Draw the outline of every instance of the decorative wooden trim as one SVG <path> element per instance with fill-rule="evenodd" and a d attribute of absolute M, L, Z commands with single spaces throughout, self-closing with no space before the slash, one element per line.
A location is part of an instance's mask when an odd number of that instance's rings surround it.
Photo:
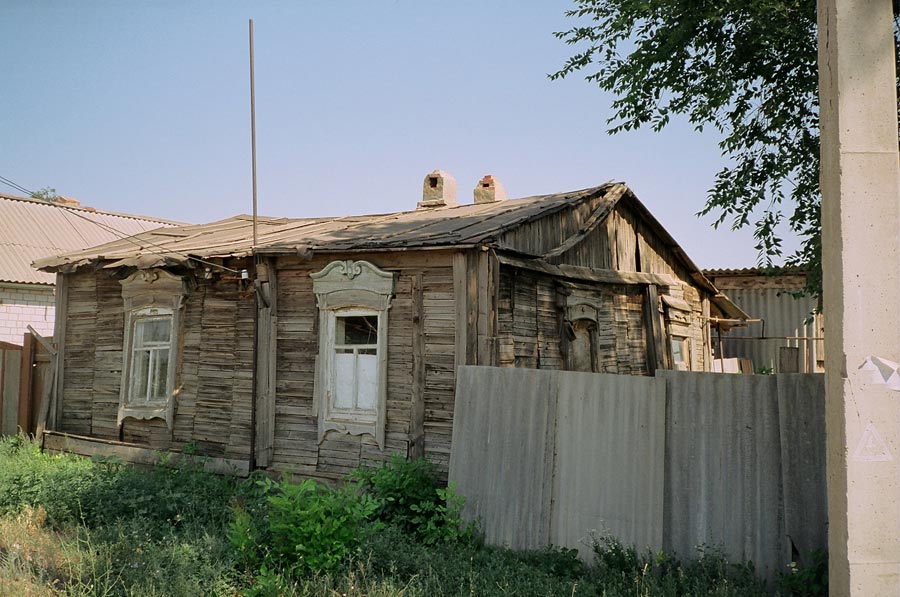
<path fill-rule="evenodd" d="M 89 457 L 115 457 L 130 463 L 144 465 L 160 465 L 173 466 L 183 463 L 202 465 L 205 470 L 216 474 L 241 476 L 246 477 L 249 473 L 249 461 L 188 455 L 175 452 L 166 452 L 128 443 L 49 431 L 44 431 L 41 436 L 43 450 L 49 453 L 69 453 Z"/>
<path fill-rule="evenodd" d="M 121 280 L 125 317 L 123 352 L 123 367 L 120 388 L 119 406 L 117 416 L 117 424 L 120 428 L 125 418 L 133 418 L 143 420 L 158 418 L 165 420 L 168 429 L 172 431 L 174 422 L 176 377 L 178 370 L 178 354 L 180 345 L 181 317 L 185 298 L 188 294 L 188 287 L 183 278 L 158 269 L 136 271 L 126 279 Z M 129 394 L 132 359 L 132 341 L 133 327 L 141 313 L 153 311 L 171 316 L 170 327 L 170 352 L 168 361 L 166 398 L 164 403 L 144 405 L 129 404 Z"/>
<path fill-rule="evenodd" d="M 393 274 L 381 270 L 367 261 L 332 261 L 319 272 L 310 273 L 319 311 L 319 356 L 316 367 L 316 380 L 314 386 L 314 410 L 318 419 L 318 442 L 323 442 L 326 432 L 332 430 L 353 435 L 369 434 L 375 438 L 381 451 L 385 449 L 385 437 L 387 390 L 388 315 L 395 282 Z M 365 311 L 378 316 L 377 349 L 378 360 L 377 401 L 374 420 L 366 420 L 361 416 L 357 421 L 331 412 L 331 394 L 333 390 L 334 352 L 333 348 L 336 320 L 341 311 Z"/>

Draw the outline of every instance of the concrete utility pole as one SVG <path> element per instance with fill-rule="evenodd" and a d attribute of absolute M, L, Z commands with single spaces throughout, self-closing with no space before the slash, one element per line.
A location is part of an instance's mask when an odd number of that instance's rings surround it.
<path fill-rule="evenodd" d="M 895 57 L 891 0 L 818 0 L 820 94 L 824 295 L 826 330 L 826 413 L 830 572 L 831 595 L 900 595 L 900 405 L 900 394 L 872 381 L 871 372 L 858 369 L 869 355 L 900 362 L 900 161 L 898 141 Z"/>

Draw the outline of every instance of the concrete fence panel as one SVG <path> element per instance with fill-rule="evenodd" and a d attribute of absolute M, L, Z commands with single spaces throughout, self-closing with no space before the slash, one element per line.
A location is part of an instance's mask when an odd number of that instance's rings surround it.
<path fill-rule="evenodd" d="M 556 545 L 577 546 L 583 557 L 591 554 L 590 541 L 592 532 L 612 535 L 626 544 L 657 551 L 662 547 L 663 521 L 663 459 L 665 428 L 665 381 L 657 378 L 601 374 L 560 372 L 558 379 L 558 400 L 551 542 Z"/>
<path fill-rule="evenodd" d="M 763 576 L 769 576 L 782 565 L 785 541 L 782 499 L 781 450 L 779 436 L 779 415 L 775 376 L 664 372 L 660 374 L 667 382 L 668 409 L 667 416 L 665 513 L 664 547 L 685 558 L 696 557 L 698 545 L 721 546 L 731 559 L 752 562 Z"/>
<path fill-rule="evenodd" d="M 827 529 L 824 523 L 827 519 L 827 495 L 824 477 L 826 452 L 825 451 L 824 376 L 815 374 L 778 375 L 777 385 L 781 436 L 781 456 L 784 499 L 785 532 L 789 550 L 784 554 L 787 562 L 799 558 L 803 562 L 814 549 L 824 549 L 827 545 Z"/>
<path fill-rule="evenodd" d="M 464 515 L 471 520 L 479 520 L 488 543 L 524 549 L 535 549 L 549 544 L 556 401 L 557 372 L 525 369 L 506 369 L 468 366 L 459 367 L 450 464 L 450 478 L 456 482 L 459 493 L 467 498 Z"/>
<path fill-rule="evenodd" d="M 467 500 L 466 516 L 481 519 L 488 543 L 533 549 L 551 544 L 577 548 L 588 557 L 591 530 L 607 532 L 640 550 L 663 548 L 685 558 L 696 558 L 698 545 L 720 548 L 731 561 L 752 561 L 761 576 L 770 580 L 791 561 L 805 558 L 813 549 L 825 549 L 827 516 L 824 451 L 824 383 L 821 374 L 759 375 L 659 372 L 657 378 L 488 367 L 460 367 L 458 377 L 450 474 Z"/>

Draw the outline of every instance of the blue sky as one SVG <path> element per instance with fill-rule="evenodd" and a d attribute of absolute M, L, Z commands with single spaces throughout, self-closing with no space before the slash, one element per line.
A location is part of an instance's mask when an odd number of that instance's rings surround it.
<path fill-rule="evenodd" d="M 415 208 L 425 174 L 439 167 L 457 178 L 460 202 L 469 202 L 476 182 L 487 173 L 499 178 L 512 198 L 579 189 L 611 180 L 625 180 L 700 267 L 748 267 L 757 261 L 750 232 L 713 231 L 710 218 L 695 218 L 722 162 L 713 133 L 697 134 L 685 122 L 675 122 L 662 133 L 643 131 L 609 136 L 604 132 L 612 98 L 579 78 L 553 82 L 547 78 L 572 51 L 551 34 L 572 25 L 563 15 L 571 3 L 565 0 L 426 1 L 418 0 L 319 2 L 239 2 L 7 0 L 0 5 L 0 69 L 0 174 L 30 189 L 50 186 L 93 207 L 193 222 L 209 221 L 251 211 L 251 189 L 247 21 L 254 18 L 260 214 L 297 217 L 389 212 Z"/>

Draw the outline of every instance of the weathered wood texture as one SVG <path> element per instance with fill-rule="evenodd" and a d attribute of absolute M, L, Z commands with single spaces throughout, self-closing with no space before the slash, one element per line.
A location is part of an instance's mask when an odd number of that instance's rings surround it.
<path fill-rule="evenodd" d="M 325 479 L 339 479 L 360 465 L 375 465 L 386 460 L 394 453 L 406 455 L 411 451 L 423 454 L 435 463 L 444 475 L 448 469 L 453 410 L 456 343 L 453 269 L 450 255 L 356 254 L 352 258 L 365 260 L 396 275 L 395 295 L 391 302 L 388 335 L 388 371 L 385 450 L 381 451 L 372 437 L 328 431 L 320 445 L 317 441 L 317 421 L 313 413 L 315 363 L 318 350 L 317 308 L 310 273 L 319 270 L 338 256 L 318 257 L 308 262 L 292 258 L 279 258 L 277 265 L 277 387 L 274 449 L 272 467 L 275 471 Z"/>
<path fill-rule="evenodd" d="M 632 276 L 634 284 L 659 283 L 659 295 L 669 295 L 690 304 L 690 318 L 672 324 L 673 318 L 665 318 L 665 339 L 677 334 L 690 339 L 690 366 L 692 370 L 708 370 L 710 349 L 708 335 L 704 333 L 708 314 L 704 309 L 705 298 L 679 256 L 676 248 L 659 236 L 652 225 L 644 220 L 627 201 L 621 201 L 598 223 L 592 219 L 602 207 L 602 199 L 582 204 L 573 209 L 552 214 L 508 232 L 502 239 L 503 243 L 525 253 L 546 255 L 546 261 L 561 267 L 558 272 L 547 272 L 554 278 L 571 275 L 578 276 L 578 271 L 567 266 L 603 272 L 619 271 L 625 280 Z M 506 320 L 507 329 L 500 341 L 500 364 L 545 368 L 553 366 L 535 361 L 538 352 L 537 329 L 524 325 L 514 312 L 505 313 L 501 305 L 499 320 Z M 599 325 L 600 344 L 619 345 L 622 339 L 613 343 L 603 335 L 624 327 L 621 318 L 632 311 L 631 300 L 618 295 L 626 286 L 595 281 L 607 294 L 619 315 L 609 314 L 608 326 Z M 504 277 L 500 289 L 500 296 L 520 311 L 534 301 L 529 279 L 521 279 L 522 288 L 516 290 L 517 282 Z M 665 356 L 653 355 L 654 363 L 670 361 L 670 344 L 666 340 L 660 348 L 666 351 Z M 625 374 L 636 368 L 624 363 L 614 365 Z M 636 369 L 646 374 L 646 344 L 643 351 L 643 365 Z M 578 236 L 579 242 L 569 245 L 565 240 Z M 644 315 L 645 335 L 651 331 Z M 478 360 L 469 360 L 466 364 L 488 364 Z M 624 344 L 637 347 L 630 339 L 624 339 Z M 642 279 L 639 274 L 663 277 Z M 563 251 L 553 251 L 558 246 L 569 247 Z M 581 236 L 576 232 L 583 227 L 587 232 Z M 531 275 L 530 280 L 543 279 L 538 275 Z M 545 352 L 553 348 L 545 345 L 540 348 Z M 512 344 L 508 337 L 514 327 Z M 646 310 L 649 315 L 652 307 L 648 304 Z M 667 279 L 676 282 L 665 285 Z M 531 316 L 522 314 L 526 320 Z"/>
<path fill-rule="evenodd" d="M 204 455 L 239 460 L 250 460 L 254 296 L 240 290 L 238 281 L 227 278 L 211 281 L 200 280 L 185 302 L 180 352 L 176 378 L 176 400 L 174 426 L 171 432 L 162 420 L 124 419 L 120 437 L 128 442 L 161 450 L 180 450 L 189 442 L 196 444 Z M 62 418 L 58 429 L 63 432 L 113 440 L 120 439 L 116 420 L 123 364 L 124 316 L 120 277 L 105 271 L 95 272 L 86 271 L 67 275 L 68 289 L 66 339 L 63 351 L 65 374 L 62 390 Z"/>
<path fill-rule="evenodd" d="M 559 304 L 558 298 L 563 290 L 558 279 L 506 266 L 500 268 L 500 284 L 498 322 L 499 365 L 543 369 L 567 369 L 565 355 L 570 341 L 565 332 L 564 310 Z M 644 291 L 640 285 L 594 285 L 566 284 L 566 294 L 575 294 L 598 306 L 597 313 L 598 322 L 591 341 L 596 361 L 591 369 L 598 372 L 646 375 L 648 371 L 647 352 L 647 334 L 644 321 Z"/>

